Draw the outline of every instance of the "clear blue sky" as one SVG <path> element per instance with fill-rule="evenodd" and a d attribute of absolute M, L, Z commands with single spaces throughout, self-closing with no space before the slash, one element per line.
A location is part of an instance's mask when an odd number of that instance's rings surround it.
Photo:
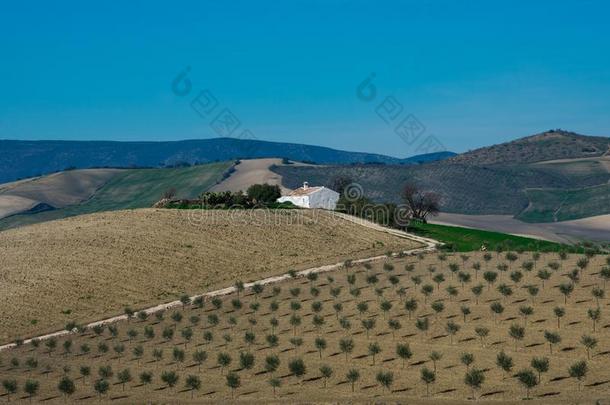
<path fill-rule="evenodd" d="M 606 1 L 297 1 L 258 1 L 174 2 L 138 1 L 5 2 L 0 13 L 0 139 L 169 140 L 216 137 L 208 119 L 203 119 L 189 107 L 190 98 L 203 89 L 210 89 L 222 107 L 229 108 L 258 139 L 323 145 L 343 149 L 374 152 L 403 157 L 416 153 L 375 112 L 375 105 L 391 94 L 404 106 L 404 114 L 414 114 L 449 150 L 461 151 L 559 127 L 590 135 L 610 135 L 610 7 Z M 376 74 L 377 99 L 367 103 L 356 97 L 356 86 L 372 72 Z M 193 91 L 182 98 L 171 91 L 173 77 L 189 65 Z"/>

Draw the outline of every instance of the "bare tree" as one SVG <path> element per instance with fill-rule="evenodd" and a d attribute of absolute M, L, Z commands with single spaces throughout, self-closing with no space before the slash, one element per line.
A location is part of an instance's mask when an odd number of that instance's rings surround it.
<path fill-rule="evenodd" d="M 414 183 L 407 183 L 403 190 L 402 196 L 405 203 L 410 210 L 413 218 L 420 221 L 426 222 L 426 218 L 430 215 L 437 215 L 440 210 L 440 196 L 433 192 L 420 190 Z"/>

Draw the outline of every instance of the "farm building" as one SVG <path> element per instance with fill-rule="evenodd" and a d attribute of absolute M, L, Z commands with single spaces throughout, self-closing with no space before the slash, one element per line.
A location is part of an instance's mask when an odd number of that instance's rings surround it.
<path fill-rule="evenodd" d="M 322 186 L 318 187 L 310 187 L 306 181 L 303 186 L 289 193 L 288 195 L 280 197 L 277 201 L 281 203 L 284 202 L 290 202 L 297 206 L 305 208 L 318 208 L 332 210 L 336 208 L 340 195 L 336 192 L 328 188 Z"/>

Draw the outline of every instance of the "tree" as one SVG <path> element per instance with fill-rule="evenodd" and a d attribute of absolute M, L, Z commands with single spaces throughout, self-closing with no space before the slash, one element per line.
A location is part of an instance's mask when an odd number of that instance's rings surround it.
<path fill-rule="evenodd" d="M 24 385 L 24 392 L 27 393 L 30 400 L 36 395 L 39 389 L 39 382 L 35 380 L 27 379 Z"/>
<path fill-rule="evenodd" d="M 103 379 L 98 379 L 94 384 L 94 389 L 98 394 L 100 397 L 106 393 L 107 393 L 110 387 L 110 386 L 107 380 Z"/>
<path fill-rule="evenodd" d="M 437 370 L 437 362 L 439 362 L 442 358 L 443 357 L 442 353 L 441 353 L 437 351 L 433 351 L 429 354 L 429 358 L 433 363 L 434 374 Z"/>
<path fill-rule="evenodd" d="M 460 306 L 460 310 L 463 316 L 463 320 L 465 324 L 467 322 L 466 317 L 471 314 L 471 308 L 465 305 Z"/>
<path fill-rule="evenodd" d="M 558 332 L 544 331 L 544 336 L 547 341 L 549 344 L 550 350 L 550 354 L 552 355 L 553 350 L 553 345 L 557 344 L 561 342 L 561 337 Z"/>
<path fill-rule="evenodd" d="M 278 368 L 280 364 L 280 360 L 278 356 L 276 355 L 268 355 L 265 359 L 265 370 L 270 373 L 274 373 Z"/>
<path fill-rule="evenodd" d="M 125 388 L 125 384 L 131 381 L 132 379 L 131 373 L 129 369 L 125 369 L 117 373 L 117 379 L 120 384 L 122 384 L 122 389 L 124 392 Z"/>
<path fill-rule="evenodd" d="M 144 354 L 144 349 L 142 345 L 137 345 L 139 346 L 134 347 L 132 351 L 133 354 L 136 359 L 137 359 L 138 365 L 140 364 L 140 360 Z"/>
<path fill-rule="evenodd" d="M 433 286 L 429 284 L 426 284 L 422 286 L 421 291 L 425 298 L 425 304 L 427 303 L 427 299 L 433 292 Z"/>
<path fill-rule="evenodd" d="M 580 390 L 581 387 L 581 382 L 585 378 L 588 371 L 588 366 L 585 360 L 581 360 L 571 365 L 568 370 L 570 377 L 575 378 L 578 382 Z"/>
<path fill-rule="evenodd" d="M 281 386 L 281 380 L 278 378 L 271 378 L 269 381 L 270 386 L 273 388 L 273 392 L 274 398 L 276 395 L 276 389 L 280 388 Z"/>
<path fill-rule="evenodd" d="M 186 349 L 188 343 L 192 338 L 193 334 L 193 330 L 189 327 L 185 327 L 187 328 L 182 329 L 181 334 L 184 340 L 184 345 Z"/>
<path fill-rule="evenodd" d="M 388 372 L 381 371 L 377 373 L 376 378 L 377 382 L 383 387 L 389 391 L 390 391 L 390 388 L 393 383 L 394 379 L 394 375 L 393 373 L 388 371 Z"/>
<path fill-rule="evenodd" d="M 503 313 L 504 312 L 504 308 L 502 304 L 501 303 L 496 301 L 497 302 L 493 302 L 490 306 L 490 310 L 494 313 L 494 322 L 497 322 L 497 315 L 499 315 Z"/>
<path fill-rule="evenodd" d="M 303 360 L 299 358 L 298 358 L 291 360 L 288 365 L 288 367 L 290 371 L 293 375 L 299 379 L 300 379 L 305 375 L 307 371 L 306 366 Z"/>
<path fill-rule="evenodd" d="M 319 370 L 324 380 L 324 388 L 326 388 L 328 379 L 332 376 L 333 372 L 332 368 L 330 366 L 326 365 L 322 365 Z"/>
<path fill-rule="evenodd" d="M 322 356 L 322 351 L 326 349 L 327 345 L 327 343 L 325 339 L 321 337 L 317 337 L 314 342 L 315 346 L 319 353 L 319 357 L 321 360 Z"/>
<path fill-rule="evenodd" d="M 60 380 L 57 387 L 59 391 L 67 397 L 68 397 L 73 394 L 76 390 L 75 384 L 74 383 L 69 377 L 65 376 L 60 379 Z"/>
<path fill-rule="evenodd" d="M 239 375 L 233 372 L 231 372 L 227 374 L 226 378 L 226 382 L 227 386 L 231 389 L 231 395 L 233 399 L 234 397 L 235 390 L 241 386 L 241 381 Z"/>
<path fill-rule="evenodd" d="M 503 351 L 502 351 L 497 355 L 496 360 L 496 365 L 504 371 L 504 378 L 506 378 L 506 375 L 511 372 L 512 369 L 514 365 L 513 360 L 512 358 Z"/>
<path fill-rule="evenodd" d="M 448 321 L 445 328 L 450 337 L 450 343 L 453 344 L 453 336 L 460 330 L 460 326 L 454 322 L 452 321 Z"/>
<path fill-rule="evenodd" d="M 465 365 L 467 369 L 467 372 L 469 369 L 471 364 L 474 363 L 474 356 L 472 353 L 468 353 L 466 352 L 461 354 L 460 359 L 461 363 Z"/>
<path fill-rule="evenodd" d="M 483 276 L 484 280 L 488 283 L 488 289 L 496 282 L 498 275 L 496 272 L 491 271 L 487 271 L 483 273 Z"/>
<path fill-rule="evenodd" d="M 570 296 L 574 289 L 574 284 L 572 283 L 563 283 L 559 285 L 559 290 L 564 296 L 564 304 L 567 304 L 567 300 L 569 296 Z"/>
<path fill-rule="evenodd" d="M 351 369 L 346 373 L 346 378 L 351 384 L 352 393 L 354 392 L 356 383 L 359 379 L 360 378 L 360 374 L 358 370 L 356 369 Z"/>
<path fill-rule="evenodd" d="M 98 370 L 98 372 L 99 376 L 103 379 L 107 379 L 111 378 L 114 374 L 112 369 L 111 366 L 100 366 Z"/>
<path fill-rule="evenodd" d="M 416 328 L 425 334 L 426 334 L 428 329 L 429 329 L 429 319 L 427 318 L 418 318 L 416 321 Z"/>
<path fill-rule="evenodd" d="M 201 350 L 197 350 L 192 354 L 193 359 L 198 366 L 198 370 L 200 373 L 202 363 L 206 361 L 207 359 L 207 354 L 205 351 Z"/>
<path fill-rule="evenodd" d="M 601 318 L 601 310 L 598 306 L 597 308 L 588 310 L 588 317 L 592 320 L 593 326 L 593 332 L 597 331 L 596 330 L 596 324 Z"/>
<path fill-rule="evenodd" d="M 538 375 L 538 382 L 541 383 L 541 374 L 549 371 L 549 359 L 546 357 L 533 357 L 530 364 L 533 369 L 537 371 Z"/>
<path fill-rule="evenodd" d="M 405 309 L 409 314 L 409 319 L 411 319 L 413 312 L 415 312 L 417 310 L 418 304 L 417 306 L 417 302 L 414 298 L 410 298 L 412 299 L 406 300 L 404 305 Z"/>
<path fill-rule="evenodd" d="M 517 342 L 523 340 L 525 336 L 525 328 L 520 326 L 516 324 L 512 324 L 509 328 L 509 335 L 515 342 L 515 351 L 517 348 Z"/>
<path fill-rule="evenodd" d="M 546 269 L 542 269 L 537 272 L 537 276 L 541 281 L 542 285 L 542 289 L 544 289 L 545 281 L 549 280 L 552 274 L 547 270 Z"/>
<path fill-rule="evenodd" d="M 525 369 L 517 372 L 517 378 L 520 383 L 525 387 L 526 391 L 526 399 L 530 399 L 529 394 L 531 389 L 538 385 L 538 381 L 534 372 L 530 369 Z"/>
<path fill-rule="evenodd" d="M 194 375 L 188 375 L 185 381 L 185 387 L 189 390 L 191 391 L 191 398 L 195 397 L 194 396 L 194 392 L 197 390 L 198 391 L 201 387 L 201 380 L 198 376 Z"/>
<path fill-rule="evenodd" d="M 429 385 L 435 382 L 436 380 L 436 372 L 429 369 L 425 367 L 421 369 L 420 374 L 420 380 L 426 384 L 426 396 L 430 396 L 429 389 Z"/>
<path fill-rule="evenodd" d="M 249 187 L 246 192 L 248 198 L 256 205 L 267 205 L 276 202 L 277 199 L 281 197 L 281 191 L 279 185 L 271 185 L 266 183 L 264 184 L 254 184 Z"/>
<path fill-rule="evenodd" d="M 139 379 L 142 385 L 146 386 L 146 387 L 152 383 L 153 376 L 152 372 L 146 371 L 141 373 L 140 372 Z"/>
<path fill-rule="evenodd" d="M 240 363 L 240 367 L 243 369 L 249 370 L 254 366 L 255 362 L 255 358 L 253 354 L 248 352 L 240 352 L 239 359 Z"/>
<path fill-rule="evenodd" d="M 580 342 L 584 347 L 586 351 L 587 354 L 587 358 L 590 359 L 590 351 L 594 349 L 597 345 L 598 341 L 597 339 L 591 336 L 587 335 L 583 335 L 581 338 Z"/>
<path fill-rule="evenodd" d="M 347 363 L 348 357 L 348 355 L 352 353 L 354 349 L 355 345 L 353 339 L 349 338 L 341 338 L 339 342 L 339 348 L 341 352 L 345 354 L 345 359 Z"/>
<path fill-rule="evenodd" d="M 435 313 L 435 318 L 438 319 L 438 314 L 439 314 L 444 311 L 445 306 L 444 306 L 443 302 L 439 301 L 436 301 L 431 304 L 432 311 L 433 310 Z"/>
<path fill-rule="evenodd" d="M 485 327 L 475 327 L 475 332 L 479 337 L 482 344 L 483 344 L 483 339 L 488 336 L 489 332 L 489 329 Z"/>
<path fill-rule="evenodd" d="M 218 354 L 217 358 L 217 362 L 218 364 L 221 368 L 221 374 L 224 374 L 224 368 L 230 365 L 230 364 L 232 360 L 231 356 L 228 353 L 222 352 Z"/>
<path fill-rule="evenodd" d="M 464 378 L 464 383 L 471 388 L 472 392 L 472 399 L 476 401 L 476 391 L 480 389 L 485 380 L 485 375 L 483 371 L 479 369 L 474 368 L 467 371 Z"/>
<path fill-rule="evenodd" d="M 174 361 L 176 364 L 183 363 L 185 359 L 185 354 L 184 350 L 179 349 L 178 347 L 174 347 L 172 353 L 172 354 Z"/>
<path fill-rule="evenodd" d="M 374 343 L 370 343 L 368 347 L 368 352 L 370 356 L 372 356 L 373 361 L 373 365 L 375 365 L 375 356 L 381 352 L 381 348 L 379 344 L 375 342 Z"/>
<path fill-rule="evenodd" d="M 396 354 L 401 358 L 402 362 L 402 367 L 404 370 L 405 362 L 411 358 L 413 354 L 408 344 L 397 344 L 396 349 Z"/>
<path fill-rule="evenodd" d="M 604 298 L 605 296 L 605 291 L 602 289 L 598 287 L 594 287 L 591 292 L 592 296 L 596 299 L 596 303 L 599 308 L 599 300 Z"/>
<path fill-rule="evenodd" d="M 477 285 L 471 288 L 471 291 L 475 297 L 475 302 L 478 306 L 479 302 L 479 298 L 483 291 L 484 286 L 481 284 L 477 284 Z"/>
<path fill-rule="evenodd" d="M 438 214 L 440 210 L 440 197 L 438 194 L 431 192 L 427 192 L 421 191 L 414 183 L 407 183 L 403 189 L 402 196 L 405 203 L 414 219 L 419 220 L 425 223 L 429 214 L 434 216 Z"/>
<path fill-rule="evenodd" d="M 565 316 L 565 314 L 566 312 L 564 308 L 560 307 L 555 307 L 553 311 L 557 319 L 557 328 L 560 329 L 560 319 Z"/>
<path fill-rule="evenodd" d="M 88 366 L 83 365 L 83 366 L 80 367 L 79 371 L 83 379 L 83 381 L 86 385 L 86 381 L 89 376 L 90 376 L 91 372 L 91 368 Z"/>
<path fill-rule="evenodd" d="M 366 318 L 368 319 L 363 319 L 361 322 L 363 327 L 366 331 L 367 340 L 369 338 L 369 334 L 372 329 L 374 329 L 376 323 L 374 318 Z"/>
<path fill-rule="evenodd" d="M 528 325 L 527 324 L 527 318 L 532 315 L 533 315 L 534 311 L 534 309 L 530 306 L 521 306 L 519 307 L 519 311 L 520 315 L 524 318 L 524 326 Z"/>
<path fill-rule="evenodd" d="M 2 385 L 7 394 L 8 401 L 10 401 L 10 397 L 11 395 L 16 393 L 18 388 L 17 381 L 14 379 L 6 379 L 2 381 Z"/>
<path fill-rule="evenodd" d="M 179 376 L 173 371 L 164 371 L 161 376 L 161 381 L 165 383 L 170 389 L 173 389 L 177 383 L 179 379 Z"/>

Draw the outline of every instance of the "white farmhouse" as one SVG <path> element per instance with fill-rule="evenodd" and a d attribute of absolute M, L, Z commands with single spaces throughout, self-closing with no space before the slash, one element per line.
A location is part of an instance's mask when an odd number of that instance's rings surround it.
<path fill-rule="evenodd" d="M 331 210 L 335 209 L 340 196 L 337 192 L 325 187 L 310 187 L 306 181 L 303 186 L 289 193 L 288 195 L 280 197 L 277 201 L 281 203 L 284 202 L 290 202 L 297 206 L 305 208 L 318 208 Z"/>

